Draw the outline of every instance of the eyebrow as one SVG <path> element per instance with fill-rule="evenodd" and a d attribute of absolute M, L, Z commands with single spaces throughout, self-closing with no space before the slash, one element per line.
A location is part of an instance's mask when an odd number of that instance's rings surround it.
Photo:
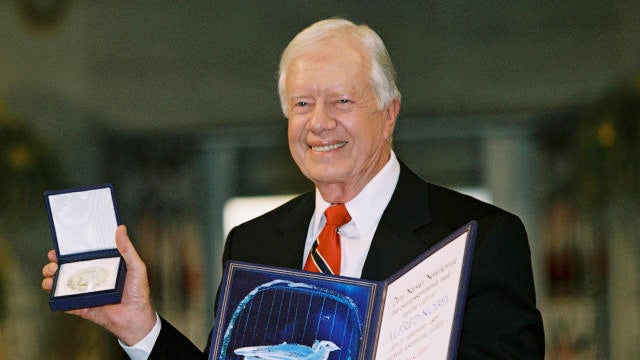
<path fill-rule="evenodd" d="M 288 97 L 287 101 L 292 102 L 299 102 L 297 101 L 312 99 L 312 96 L 306 95 L 301 95 L 297 96 L 294 96 Z"/>

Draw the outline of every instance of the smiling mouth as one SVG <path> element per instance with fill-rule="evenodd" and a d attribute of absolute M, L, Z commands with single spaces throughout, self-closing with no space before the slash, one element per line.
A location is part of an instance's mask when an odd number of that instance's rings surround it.
<path fill-rule="evenodd" d="M 333 150 L 340 148 L 344 146 L 349 142 L 345 141 L 339 143 L 328 145 L 310 146 L 313 151 L 321 152 L 325 152 Z"/>

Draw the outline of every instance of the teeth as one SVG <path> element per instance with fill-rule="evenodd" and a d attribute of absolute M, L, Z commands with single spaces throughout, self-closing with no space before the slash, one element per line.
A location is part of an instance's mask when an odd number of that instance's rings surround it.
<path fill-rule="evenodd" d="M 348 143 L 346 142 L 343 142 L 339 143 L 330 145 L 314 146 L 311 147 L 313 151 L 323 152 L 328 151 L 329 151 L 342 147 Z"/>

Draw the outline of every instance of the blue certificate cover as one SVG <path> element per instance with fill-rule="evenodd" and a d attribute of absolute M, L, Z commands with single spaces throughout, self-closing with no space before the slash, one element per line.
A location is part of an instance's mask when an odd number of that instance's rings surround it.
<path fill-rule="evenodd" d="M 477 223 L 472 221 L 441 241 L 394 276 L 383 282 L 320 274 L 235 261 L 228 262 L 224 273 L 209 356 L 209 360 L 276 359 L 360 360 L 423 359 L 456 359 Z"/>

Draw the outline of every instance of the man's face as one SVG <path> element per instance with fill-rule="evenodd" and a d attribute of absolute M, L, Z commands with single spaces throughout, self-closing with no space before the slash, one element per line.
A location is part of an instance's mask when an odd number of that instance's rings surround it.
<path fill-rule="evenodd" d="M 286 103 L 288 118 L 288 138 L 291 154 L 304 175 L 313 181 L 323 194 L 323 189 L 339 189 L 350 198 L 324 199 L 328 201 L 347 201 L 357 194 L 388 161 L 391 149 L 389 139 L 392 133 L 398 106 L 397 100 L 391 107 L 379 110 L 376 97 L 369 81 L 370 62 L 357 49 L 345 42 L 333 41 L 294 58 L 287 70 L 286 77 Z"/>

